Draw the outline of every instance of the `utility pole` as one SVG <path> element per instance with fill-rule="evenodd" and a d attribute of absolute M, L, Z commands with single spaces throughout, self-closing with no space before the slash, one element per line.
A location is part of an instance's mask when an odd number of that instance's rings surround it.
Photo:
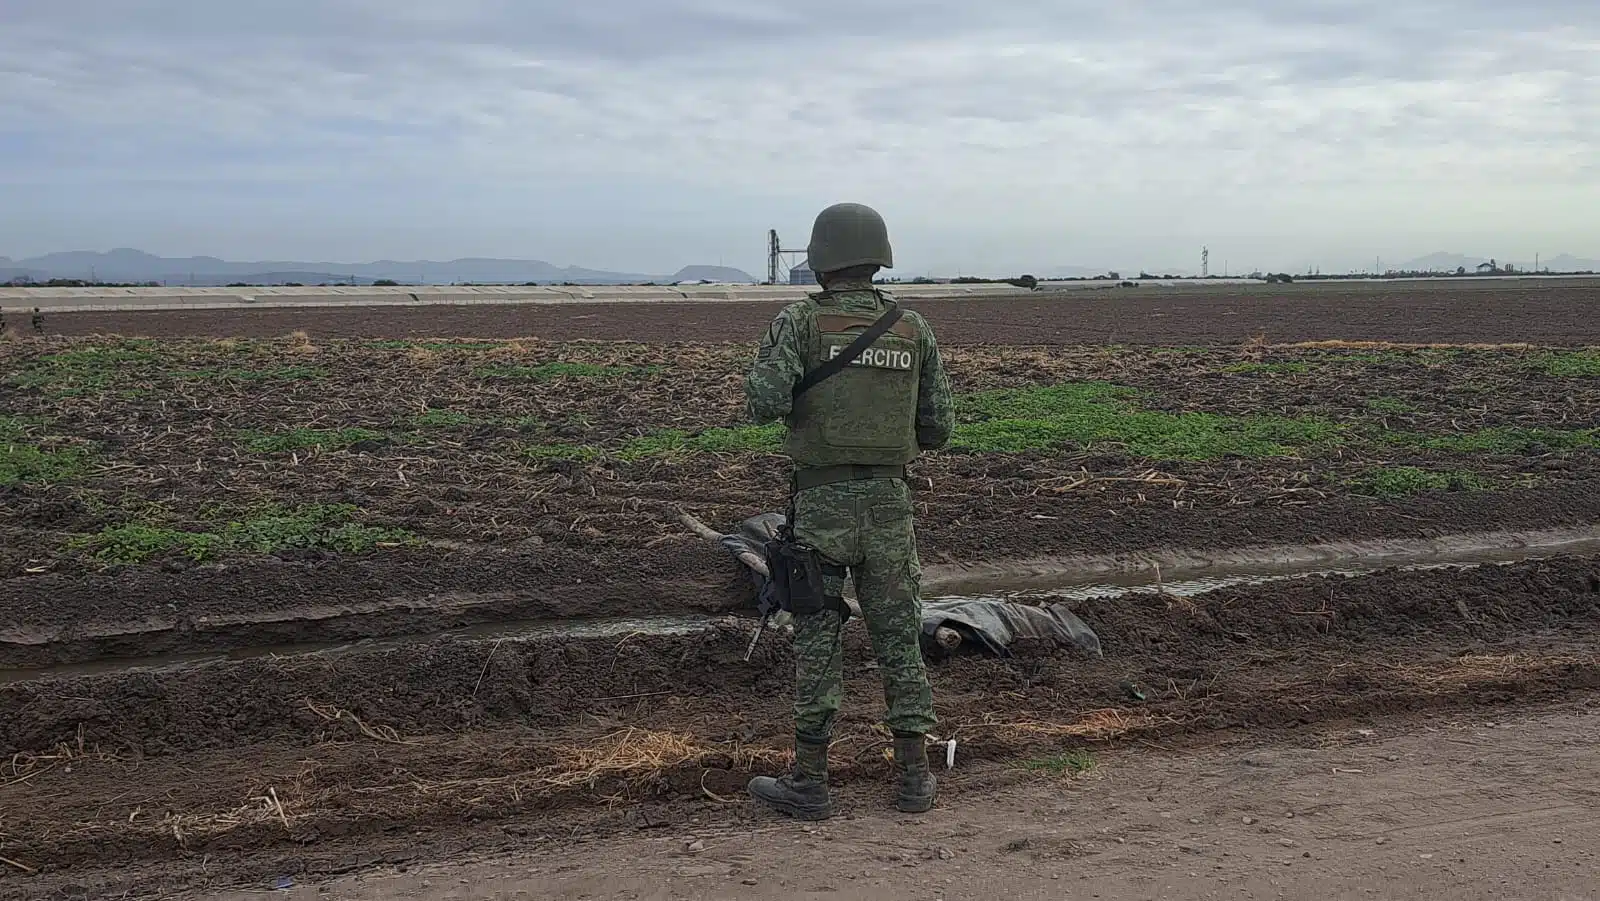
<path fill-rule="evenodd" d="M 768 265 L 768 275 L 767 284 L 771 285 L 788 283 L 788 263 L 793 259 L 798 258 L 808 251 L 783 248 L 778 234 L 775 229 L 768 231 L 767 251 Z"/>

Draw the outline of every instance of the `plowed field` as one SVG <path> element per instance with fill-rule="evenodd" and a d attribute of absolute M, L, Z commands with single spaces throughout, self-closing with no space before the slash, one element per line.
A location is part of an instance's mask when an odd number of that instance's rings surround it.
<path fill-rule="evenodd" d="M 1341 339 L 1410 342 L 1600 344 L 1600 279 L 1555 282 L 1475 280 L 1430 283 L 1340 284 L 1067 290 L 1024 295 L 916 301 L 945 343 L 1214 345 L 1238 342 L 1259 336 L 1275 342 Z M 755 302 L 603 303 L 561 305 L 376 307 L 49 314 L 43 324 L 46 332 L 77 335 L 104 333 L 150 336 L 278 337 L 302 329 L 316 336 L 377 338 L 455 336 L 565 340 L 742 342 L 755 339 L 781 305 Z"/>
<path fill-rule="evenodd" d="M 0 897 L 166 895 L 181 887 L 340 872 L 470 845 L 488 827 L 550 842 L 689 821 L 744 823 L 743 780 L 784 766 L 792 657 L 780 630 L 741 660 L 753 624 L 748 583 L 729 557 L 682 526 L 680 511 L 722 528 L 782 504 L 780 432 L 744 423 L 739 383 L 749 345 L 329 338 L 316 333 L 263 340 L 52 338 L 0 341 L 0 757 Z M 1068 573 L 1093 554 L 1134 561 L 1382 541 L 1454 543 L 1452 536 L 1544 529 L 1591 535 L 1600 513 L 1600 352 L 1579 347 L 1425 347 L 1255 342 L 1208 347 L 952 346 L 947 353 L 961 413 L 956 441 L 914 468 L 928 592 L 984 590 L 983 564 Z M 1423 710 L 1467 710 L 1582 695 L 1600 688 L 1600 562 L 1587 551 L 1528 552 L 1516 563 L 1295 578 L 1181 594 L 1157 590 L 1072 596 L 1066 601 L 1102 638 L 1103 659 L 1026 646 L 1008 660 L 964 652 L 932 662 L 942 739 L 956 738 L 963 763 L 943 781 L 949 800 L 980 794 L 995 771 L 1111 743 L 1203 744 L 1215 735 Z M 840 787 L 853 791 L 887 776 L 870 653 L 857 623 L 848 638 L 851 685 L 834 755 Z"/>

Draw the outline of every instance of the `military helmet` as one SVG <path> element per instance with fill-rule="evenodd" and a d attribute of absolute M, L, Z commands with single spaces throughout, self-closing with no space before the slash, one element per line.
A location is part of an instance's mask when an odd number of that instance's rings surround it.
<path fill-rule="evenodd" d="M 816 217 L 808 249 L 808 266 L 815 273 L 828 273 L 851 267 L 870 264 L 893 269 L 892 251 L 885 222 L 879 213 L 867 206 L 855 203 L 840 203 L 826 208 Z"/>

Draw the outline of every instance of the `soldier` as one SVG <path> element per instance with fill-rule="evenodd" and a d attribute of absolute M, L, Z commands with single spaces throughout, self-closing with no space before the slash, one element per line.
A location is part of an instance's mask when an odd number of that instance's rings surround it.
<path fill-rule="evenodd" d="M 39 334 L 43 334 L 43 318 L 40 308 L 36 307 L 32 310 L 31 324 L 35 333 Z"/>
<path fill-rule="evenodd" d="M 910 310 L 853 362 L 796 397 L 795 389 L 806 374 L 836 355 L 891 308 L 892 298 L 872 284 L 876 272 L 894 266 L 886 226 L 878 212 L 860 204 L 837 204 L 816 217 L 807 255 L 823 290 L 785 308 L 769 326 L 745 383 L 749 414 L 758 424 L 782 419 L 789 428 L 784 450 L 794 463 L 790 507 L 795 541 L 820 553 L 827 605 L 820 612 L 795 616 L 795 767 L 782 778 L 757 777 L 748 786 L 753 798 L 781 812 L 803 819 L 824 819 L 833 813 L 827 778 L 827 755 L 834 720 L 842 699 L 843 579 L 849 570 L 882 676 L 899 778 L 898 808 L 907 812 L 924 812 L 934 804 L 936 781 L 929 769 L 925 737 L 936 721 L 919 641 L 921 627 L 920 564 L 915 544 L 912 498 L 905 467 L 923 450 L 940 448 L 950 439 L 954 418 L 952 395 L 931 326 Z"/>

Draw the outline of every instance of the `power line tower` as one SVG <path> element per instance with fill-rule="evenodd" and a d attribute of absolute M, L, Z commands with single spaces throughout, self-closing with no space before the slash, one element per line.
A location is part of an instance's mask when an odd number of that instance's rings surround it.
<path fill-rule="evenodd" d="M 1209 278 L 1210 273 L 1209 268 L 1209 247 L 1203 247 L 1202 252 L 1202 278 Z"/>
<path fill-rule="evenodd" d="M 798 259 L 804 259 L 809 251 L 802 249 L 783 249 L 777 230 L 769 230 L 768 239 L 768 270 L 767 285 L 773 285 L 787 282 L 789 273 Z"/>

